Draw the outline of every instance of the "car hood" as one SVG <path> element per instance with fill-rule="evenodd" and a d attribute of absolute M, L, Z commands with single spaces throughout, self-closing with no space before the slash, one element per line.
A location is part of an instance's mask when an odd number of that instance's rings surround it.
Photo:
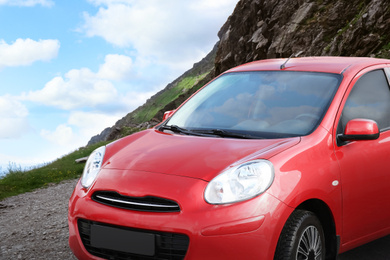
<path fill-rule="evenodd" d="M 133 170 L 147 173 L 151 172 L 190 177 L 210 181 L 223 170 L 231 165 L 238 164 L 249 160 L 262 158 L 267 159 L 278 153 L 291 147 L 299 143 L 300 137 L 281 139 L 272 139 L 264 140 L 223 138 L 215 137 L 202 137 L 163 133 L 154 129 L 138 133 L 117 141 L 107 146 L 105 158 L 103 164 L 103 168 L 108 169 Z"/>

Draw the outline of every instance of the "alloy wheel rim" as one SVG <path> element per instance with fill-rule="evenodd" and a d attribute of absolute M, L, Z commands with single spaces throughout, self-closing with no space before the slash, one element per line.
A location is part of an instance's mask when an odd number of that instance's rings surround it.
<path fill-rule="evenodd" d="M 298 247 L 296 257 L 297 260 L 318 260 L 322 259 L 322 243 L 320 233 L 316 227 L 314 226 L 310 226 L 305 229 L 300 238 L 298 243 Z"/>

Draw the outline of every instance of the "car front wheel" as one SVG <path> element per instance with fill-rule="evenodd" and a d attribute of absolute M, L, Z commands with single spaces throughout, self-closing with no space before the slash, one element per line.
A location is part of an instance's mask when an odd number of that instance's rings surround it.
<path fill-rule="evenodd" d="M 287 221 L 283 229 L 277 245 L 274 260 L 325 260 L 325 239 L 323 229 L 320 222 L 313 212 L 302 210 L 296 210 L 291 215 Z"/>

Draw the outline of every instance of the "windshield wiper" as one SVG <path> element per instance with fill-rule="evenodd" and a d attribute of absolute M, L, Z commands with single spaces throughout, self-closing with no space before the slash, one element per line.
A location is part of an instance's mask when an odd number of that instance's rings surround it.
<path fill-rule="evenodd" d="M 190 130 L 183 128 L 180 127 L 176 125 L 162 125 L 157 129 L 161 131 L 166 130 L 172 131 L 172 132 L 181 134 L 198 136 L 202 136 L 213 137 L 211 136 L 227 137 L 245 139 L 263 139 L 261 138 L 256 136 L 245 134 L 233 132 L 228 131 L 220 129 L 214 129 L 194 130 Z"/>
<path fill-rule="evenodd" d="M 169 130 L 173 132 L 178 133 L 186 132 L 189 130 L 176 126 L 178 125 L 163 125 L 159 127 L 159 130 Z"/>
<path fill-rule="evenodd" d="M 158 128 L 158 130 L 162 131 L 165 130 L 173 131 L 171 132 L 177 133 L 189 135 L 200 136 L 211 136 L 205 133 L 200 133 L 196 132 L 183 128 L 180 127 L 176 125 L 163 125 Z"/>
<path fill-rule="evenodd" d="M 263 139 L 261 138 L 256 136 L 240 133 L 233 132 L 221 129 L 211 129 L 209 130 L 197 130 L 197 132 L 205 134 L 209 134 L 218 136 L 223 137 L 228 137 L 244 139 Z"/>

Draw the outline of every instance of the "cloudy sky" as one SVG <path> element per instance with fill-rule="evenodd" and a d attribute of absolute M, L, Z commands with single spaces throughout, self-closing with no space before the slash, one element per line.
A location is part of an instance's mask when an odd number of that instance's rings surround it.
<path fill-rule="evenodd" d="M 0 0 L 0 168 L 0 172 L 7 170 L 10 163 L 23 167 L 50 162 L 86 144 L 88 140 L 146 101 L 151 96 L 176 78 L 207 54 L 218 40 L 217 35 L 219 29 L 231 14 L 238 0 L 65 0 Z"/>

